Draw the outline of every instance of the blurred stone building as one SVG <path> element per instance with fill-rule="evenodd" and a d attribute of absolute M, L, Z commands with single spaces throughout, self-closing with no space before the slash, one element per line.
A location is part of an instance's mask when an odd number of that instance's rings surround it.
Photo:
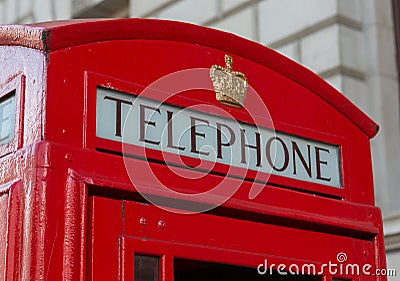
<path fill-rule="evenodd" d="M 274 49 L 309 68 L 325 79 L 350 99 L 382 126 L 380 132 L 372 141 L 374 173 L 377 205 L 382 209 L 388 262 L 388 267 L 397 269 L 397 277 L 389 277 L 391 281 L 400 280 L 400 117 L 398 64 L 400 35 L 400 0 L 165 0 L 0 0 L 0 23 L 14 24 L 73 18 L 100 17 L 146 17 L 179 20 L 224 30 L 255 41 Z"/>

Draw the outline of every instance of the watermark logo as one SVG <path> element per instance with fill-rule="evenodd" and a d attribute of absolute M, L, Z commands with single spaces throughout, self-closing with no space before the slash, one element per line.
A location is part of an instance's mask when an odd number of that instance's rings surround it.
<path fill-rule="evenodd" d="M 343 263 L 347 261 L 348 258 L 347 257 L 346 253 L 342 252 L 340 252 L 338 253 L 336 258 L 339 263 Z"/>
<path fill-rule="evenodd" d="M 205 68 L 198 68 L 179 71 L 162 77 L 148 86 L 133 100 L 120 99 L 118 118 L 124 118 L 122 129 L 122 138 L 124 161 L 127 173 L 131 181 L 140 194 L 149 202 L 161 208 L 175 213 L 188 214 L 205 212 L 223 204 L 237 192 L 250 169 L 253 173 L 251 187 L 248 192 L 248 198 L 252 199 L 259 195 L 265 185 L 256 182 L 267 182 L 273 168 L 281 169 L 288 164 L 284 161 L 274 166 L 277 146 L 281 144 L 276 137 L 273 123 L 267 107 L 256 91 L 249 85 L 246 94 L 251 97 L 251 112 L 262 112 L 262 116 L 253 116 L 248 108 L 243 107 L 245 114 L 252 119 L 250 123 L 239 123 L 231 113 L 230 107 L 202 103 L 186 107 L 175 106 L 171 100 L 178 97 L 180 93 L 191 91 L 196 94 L 211 95 L 215 96 L 214 88 L 209 77 L 210 70 Z M 147 160 L 151 159 L 150 150 L 158 151 L 162 158 L 156 161 L 164 164 L 162 173 L 154 162 L 147 161 L 147 167 L 138 171 L 135 161 L 132 161 L 131 153 L 132 145 L 141 150 L 140 154 Z M 191 183 L 199 182 L 211 173 L 215 173 L 215 165 L 223 165 L 225 170 L 217 173 L 220 178 L 209 181 L 202 191 L 190 190 Z M 171 188 L 170 179 L 177 183 Z M 271 140 L 268 144 L 264 143 L 267 138 Z M 165 177 L 170 177 L 167 185 Z M 259 127 L 265 128 L 261 133 Z M 137 139 L 140 144 L 132 142 Z M 129 109 L 124 112 L 124 107 Z"/>
<path fill-rule="evenodd" d="M 368 263 L 363 264 L 353 263 L 347 263 L 348 257 L 345 252 L 339 252 L 336 256 L 336 261 L 331 261 L 322 264 L 304 263 L 303 264 L 295 263 L 286 264 L 282 263 L 269 263 L 268 259 L 264 259 L 264 262 L 259 264 L 257 267 L 258 274 L 263 275 L 271 275 L 275 274 L 284 275 L 320 275 L 329 274 L 333 276 L 396 276 L 396 269 L 376 268 Z"/>

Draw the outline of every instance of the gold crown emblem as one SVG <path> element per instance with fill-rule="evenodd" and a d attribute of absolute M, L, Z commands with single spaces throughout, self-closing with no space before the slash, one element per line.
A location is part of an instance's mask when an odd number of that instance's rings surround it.
<path fill-rule="evenodd" d="M 230 106 L 239 108 L 243 107 L 244 101 L 246 94 L 248 83 L 247 79 L 244 74 L 240 72 L 232 71 L 232 57 L 228 55 L 225 55 L 226 68 L 218 65 L 213 65 L 210 69 L 210 77 L 213 83 L 214 88 L 216 93 L 216 99 L 221 103 Z"/>

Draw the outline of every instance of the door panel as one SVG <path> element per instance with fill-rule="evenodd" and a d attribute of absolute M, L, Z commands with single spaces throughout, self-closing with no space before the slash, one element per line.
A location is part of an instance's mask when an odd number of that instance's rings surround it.
<path fill-rule="evenodd" d="M 162 210 L 154 206 L 137 202 L 114 200 L 97 197 L 92 197 L 89 204 L 91 231 L 89 244 L 91 245 L 89 256 L 90 267 L 89 280 L 135 280 L 144 280 L 176 281 L 183 280 L 222 280 L 235 278 L 240 281 L 245 275 L 251 277 L 251 280 L 332 280 L 332 273 L 323 265 L 329 262 L 337 262 L 337 253 L 345 253 L 351 263 L 362 264 L 366 262 L 365 251 L 373 254 L 373 246 L 370 241 L 357 239 L 351 237 L 329 234 L 321 232 L 217 216 L 208 214 L 183 215 Z M 359 276 L 340 274 L 342 280 L 361 280 Z M 294 276 L 290 274 L 290 268 L 297 270 L 303 276 Z M 259 266 L 267 269 L 262 276 L 256 271 Z M 373 280 L 372 276 L 362 276 L 364 280 Z M 300 271 L 303 266 L 310 271 Z M 142 269 L 135 273 L 135 267 Z M 315 268 L 307 268 L 311 263 Z M 220 276 L 225 271 L 226 275 Z"/>

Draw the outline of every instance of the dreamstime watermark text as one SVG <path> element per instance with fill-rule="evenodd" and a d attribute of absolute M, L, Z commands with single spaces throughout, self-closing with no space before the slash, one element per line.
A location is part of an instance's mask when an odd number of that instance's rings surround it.
<path fill-rule="evenodd" d="M 293 263 L 289 264 L 277 263 L 269 263 L 266 258 L 263 263 L 260 263 L 257 267 L 257 272 L 261 275 L 270 275 L 274 274 L 285 275 L 323 275 L 328 273 L 333 276 L 337 275 L 344 276 L 342 275 L 351 276 L 396 276 L 396 269 L 376 268 L 368 263 L 363 264 L 351 263 L 346 263 L 348 258 L 345 252 L 339 252 L 336 257 L 336 261 L 330 261 L 327 263 L 317 265 L 310 263 L 299 264 Z"/>

